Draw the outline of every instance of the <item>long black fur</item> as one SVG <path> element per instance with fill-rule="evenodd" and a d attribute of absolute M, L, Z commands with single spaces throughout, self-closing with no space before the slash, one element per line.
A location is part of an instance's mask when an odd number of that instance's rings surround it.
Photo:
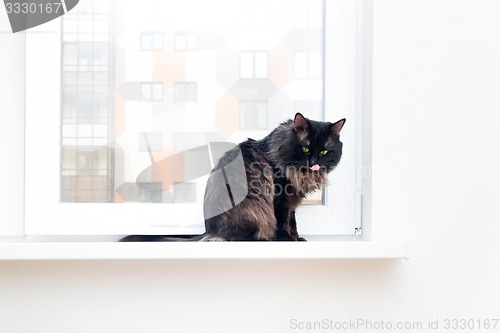
<path fill-rule="evenodd" d="M 224 154 L 212 171 L 207 182 L 204 200 L 205 226 L 205 234 L 190 237 L 176 236 L 148 236 L 134 235 L 123 238 L 122 242 L 149 241 L 252 241 L 258 240 L 275 241 L 292 241 L 305 240 L 298 235 L 295 214 L 296 209 L 308 193 L 322 188 L 327 185 L 327 174 L 338 165 L 342 154 L 342 143 L 340 139 L 340 132 L 345 122 L 345 118 L 333 123 L 309 120 L 297 112 L 293 120 L 286 121 L 281 124 L 262 140 L 248 139 Z M 246 180 L 234 175 L 226 170 L 239 158 L 243 158 Z M 237 190 L 241 191 L 244 186 L 246 191 L 246 196 L 237 202 Z M 229 209 L 223 208 L 229 194 L 233 207 Z M 219 209 L 220 213 L 212 214 Z"/>

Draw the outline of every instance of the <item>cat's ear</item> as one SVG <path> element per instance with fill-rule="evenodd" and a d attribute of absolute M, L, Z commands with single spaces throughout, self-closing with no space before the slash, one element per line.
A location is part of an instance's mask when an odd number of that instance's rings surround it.
<path fill-rule="evenodd" d="M 294 123 L 293 128 L 295 132 L 303 131 L 307 129 L 308 126 L 307 121 L 304 116 L 300 113 L 296 113 L 295 117 L 294 118 Z"/>
<path fill-rule="evenodd" d="M 346 121 L 346 119 L 345 118 L 336 122 L 331 125 L 331 131 L 333 135 L 338 136 L 340 135 L 340 132 L 344 125 Z"/>

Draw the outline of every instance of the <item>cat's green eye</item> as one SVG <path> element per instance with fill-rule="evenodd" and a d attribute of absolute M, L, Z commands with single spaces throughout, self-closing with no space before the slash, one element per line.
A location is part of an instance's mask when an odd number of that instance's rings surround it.
<path fill-rule="evenodd" d="M 310 149 L 309 151 L 309 148 L 305 147 L 302 147 L 302 152 L 305 153 L 309 153 Z"/>
<path fill-rule="evenodd" d="M 322 150 L 321 152 L 320 150 L 320 155 L 324 156 L 325 155 L 328 153 L 328 150 Z"/>

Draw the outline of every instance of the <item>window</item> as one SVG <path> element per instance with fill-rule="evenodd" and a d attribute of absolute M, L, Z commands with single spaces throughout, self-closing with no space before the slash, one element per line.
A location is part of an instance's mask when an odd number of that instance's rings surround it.
<path fill-rule="evenodd" d="M 240 16 L 240 23 L 242 28 L 255 30 L 256 29 L 268 29 L 271 24 L 270 16 L 279 11 L 283 9 L 278 2 L 254 1 L 243 1 L 239 4 L 241 7 L 240 11 L 246 14 Z"/>
<path fill-rule="evenodd" d="M 193 102 L 197 100 L 197 83 L 193 82 L 175 82 L 174 85 L 174 101 L 179 102 Z"/>
<path fill-rule="evenodd" d="M 111 186 L 107 165 L 108 161 L 108 150 L 106 146 L 102 146 L 98 148 L 86 146 L 63 146 L 62 151 L 62 159 L 64 167 L 61 178 L 61 202 L 107 202 L 110 200 Z"/>
<path fill-rule="evenodd" d="M 295 28 L 300 29 L 322 29 L 321 22 L 316 19 L 323 13 L 323 9 L 320 3 L 316 2 L 311 4 L 306 0 L 294 0 L 292 3 L 293 16 L 294 24 Z"/>
<path fill-rule="evenodd" d="M 177 32 L 175 35 L 175 49 L 179 51 L 196 50 L 197 48 L 197 37 L 196 33 L 186 32 Z"/>
<path fill-rule="evenodd" d="M 294 68 L 295 78 L 302 79 L 321 79 L 322 75 L 322 61 L 323 61 L 321 52 L 295 52 L 294 63 Z"/>
<path fill-rule="evenodd" d="M 358 12 L 354 2 L 313 0 L 303 1 L 272 0 L 258 6 L 259 28 L 251 28 L 247 23 L 256 19 L 240 20 L 246 14 L 235 0 L 215 0 L 212 7 L 223 10 L 192 12 L 198 0 L 187 0 L 182 2 L 165 1 L 154 6 L 166 7 L 143 16 L 125 8 L 135 8 L 135 3 L 119 2 L 123 10 L 115 11 L 111 2 L 109 13 L 92 10 L 71 12 L 44 25 L 38 34 L 27 34 L 26 161 L 26 234 L 193 234 L 204 232 L 202 203 L 206 180 L 213 164 L 208 152 L 213 142 L 237 143 L 249 137 L 259 139 L 298 111 L 313 119 L 335 121 L 346 116 L 349 125 L 343 131 L 344 153 L 341 166 L 330 177 L 331 185 L 324 193 L 308 198 L 311 204 L 297 210 L 301 234 L 351 236 L 359 226 L 359 180 L 355 171 L 360 159 L 358 124 L 360 120 L 359 85 L 359 40 L 356 21 Z M 141 52 L 145 49 L 155 50 L 155 34 L 143 33 L 151 29 L 159 33 L 163 52 Z M 92 21 L 91 28 L 97 20 L 110 28 L 97 32 L 85 25 Z M 190 161 L 198 161 L 203 172 L 192 173 Z M 287 8 L 280 16 L 270 15 L 276 8 Z M 120 22 L 130 22 L 117 36 Z M 137 36 L 141 36 L 141 47 L 137 48 Z M 66 29 L 67 24 L 79 27 Z"/>
<path fill-rule="evenodd" d="M 140 92 L 141 100 L 148 101 L 159 101 L 163 99 L 163 83 L 159 82 L 148 82 L 144 83 L 141 83 L 140 88 Z"/>
<path fill-rule="evenodd" d="M 268 56 L 267 52 L 255 51 L 250 52 L 246 51 L 240 53 L 240 77 L 244 79 L 263 79 L 268 77 Z"/>
<path fill-rule="evenodd" d="M 159 51 L 163 50 L 163 33 L 161 32 L 142 32 L 141 35 L 141 50 L 146 51 Z"/>

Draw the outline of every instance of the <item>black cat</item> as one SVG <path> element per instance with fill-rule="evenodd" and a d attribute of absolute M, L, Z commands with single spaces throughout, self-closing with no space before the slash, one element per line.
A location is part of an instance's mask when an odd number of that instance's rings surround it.
<path fill-rule="evenodd" d="M 309 120 L 298 112 L 293 119 L 281 124 L 262 140 L 248 139 L 224 154 L 213 169 L 207 182 L 204 200 L 205 234 L 189 238 L 160 236 L 127 236 L 120 241 L 251 241 L 255 240 L 276 241 L 292 241 L 305 240 L 298 235 L 295 217 L 295 211 L 307 194 L 327 186 L 327 174 L 337 166 L 342 154 L 342 143 L 339 139 L 345 118 L 333 123 Z"/>

